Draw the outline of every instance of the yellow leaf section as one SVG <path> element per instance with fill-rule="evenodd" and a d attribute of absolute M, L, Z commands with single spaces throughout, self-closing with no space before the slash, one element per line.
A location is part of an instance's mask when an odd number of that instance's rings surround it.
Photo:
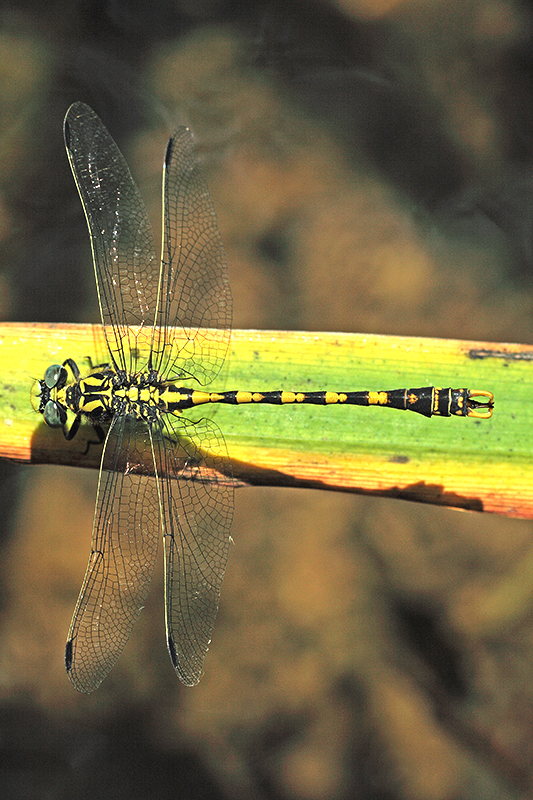
<path fill-rule="evenodd" d="M 495 413 L 489 421 L 464 418 L 425 418 L 414 413 L 376 407 L 320 406 L 215 406 L 190 412 L 190 416 L 212 416 L 225 434 L 236 480 L 243 484 L 306 486 L 391 496 L 528 518 L 533 516 L 533 463 L 532 430 L 533 348 L 522 345 L 353 334 L 264 331 L 234 331 L 227 367 L 211 389 L 314 391 L 386 390 L 430 385 L 491 391 L 495 396 Z M 89 356 L 95 364 L 108 360 L 102 329 L 97 325 L 10 324 L 0 325 L 0 358 L 2 402 L 0 406 L 0 457 L 21 461 L 98 467 L 99 447 L 91 447 L 85 456 L 87 441 L 95 438 L 90 425 L 84 425 L 73 441 L 67 442 L 60 431 L 48 429 L 29 403 L 32 379 L 42 378 L 46 367 L 72 357 L 86 374 Z"/>

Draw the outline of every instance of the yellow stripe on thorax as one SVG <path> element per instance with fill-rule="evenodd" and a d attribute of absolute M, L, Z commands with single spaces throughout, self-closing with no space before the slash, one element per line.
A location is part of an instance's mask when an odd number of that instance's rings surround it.
<path fill-rule="evenodd" d="M 112 392 L 110 384 L 108 380 L 89 375 L 89 376 L 79 382 L 81 392 L 81 396 L 79 406 L 81 411 L 85 413 L 90 413 L 105 409 L 110 407 L 112 400 Z"/>

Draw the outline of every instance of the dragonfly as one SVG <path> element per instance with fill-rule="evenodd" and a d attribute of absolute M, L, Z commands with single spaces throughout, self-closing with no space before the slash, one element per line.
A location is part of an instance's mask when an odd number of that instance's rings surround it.
<path fill-rule="evenodd" d="M 89 561 L 67 639 L 64 664 L 74 688 L 87 694 L 97 688 L 118 660 L 144 604 L 156 562 L 159 539 L 163 540 L 164 555 L 166 640 L 171 662 L 180 680 L 189 687 L 199 683 L 214 627 L 229 550 L 234 498 L 231 464 L 222 432 L 212 418 L 190 419 L 182 412 L 206 404 L 256 404 L 374 405 L 411 410 L 420 414 L 488 418 L 493 412 L 492 392 L 432 387 L 375 392 L 205 391 L 220 372 L 228 351 L 233 314 L 227 264 L 211 196 L 196 157 L 193 137 L 189 129 L 180 126 L 167 142 L 163 173 L 163 226 L 161 259 L 157 259 L 153 232 L 145 207 L 122 153 L 102 122 L 90 107 L 78 101 L 68 109 L 64 123 L 65 145 L 89 229 L 101 319 L 110 362 L 92 366 L 85 378 L 73 358 L 50 366 L 32 390 L 34 406 L 50 427 L 61 428 L 67 440 L 74 438 L 84 418 L 91 423 L 103 447 Z"/>

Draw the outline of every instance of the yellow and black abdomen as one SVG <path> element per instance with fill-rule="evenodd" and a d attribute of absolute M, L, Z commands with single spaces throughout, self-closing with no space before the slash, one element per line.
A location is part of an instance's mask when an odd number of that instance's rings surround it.
<path fill-rule="evenodd" d="M 247 404 L 263 404 L 284 405 L 293 404 L 379 406 L 413 411 L 427 417 L 436 416 L 464 416 L 487 418 L 492 415 L 493 397 L 489 392 L 464 389 L 442 388 L 430 386 L 417 388 L 386 391 L 335 392 L 331 391 L 303 392 L 280 390 L 262 392 L 244 391 L 208 392 L 179 388 L 168 385 L 160 397 L 165 397 L 165 409 L 172 412 L 197 405 L 209 403 L 219 403 L 236 405 Z"/>

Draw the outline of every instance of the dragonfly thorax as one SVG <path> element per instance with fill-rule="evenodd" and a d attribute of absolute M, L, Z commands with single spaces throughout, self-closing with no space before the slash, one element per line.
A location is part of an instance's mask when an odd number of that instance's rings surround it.
<path fill-rule="evenodd" d="M 130 415 L 148 422 L 153 421 L 163 413 L 179 415 L 182 409 L 192 407 L 198 400 L 193 390 L 176 386 L 173 382 L 162 380 L 157 372 L 129 373 L 107 368 L 91 372 L 87 377 L 81 378 L 76 363 L 69 359 L 68 364 L 76 380 L 67 383 L 67 371 L 64 365 L 53 365 L 47 369 L 44 379 L 36 382 L 32 396 L 36 410 L 43 414 L 45 422 L 51 427 L 65 427 L 69 411 L 77 417 L 85 416 L 98 425 L 108 422 L 116 415 Z"/>

